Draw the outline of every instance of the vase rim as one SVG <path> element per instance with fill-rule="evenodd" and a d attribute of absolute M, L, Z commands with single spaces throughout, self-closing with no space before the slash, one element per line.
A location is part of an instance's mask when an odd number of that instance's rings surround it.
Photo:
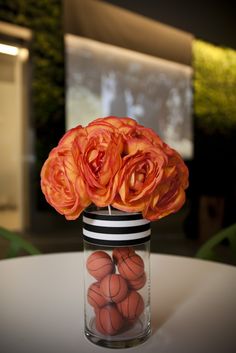
<path fill-rule="evenodd" d="M 151 222 L 143 218 L 143 217 L 141 212 L 127 212 L 115 209 L 112 209 L 111 213 L 109 213 L 108 209 L 102 209 L 100 210 L 84 210 L 83 215 L 83 216 L 96 219 L 113 220 L 120 220 L 124 219 L 124 220 L 128 219 L 131 220 L 142 219 L 148 222 Z"/>

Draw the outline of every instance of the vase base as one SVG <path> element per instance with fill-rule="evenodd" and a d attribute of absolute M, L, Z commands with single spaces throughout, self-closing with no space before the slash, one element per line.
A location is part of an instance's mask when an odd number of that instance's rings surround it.
<path fill-rule="evenodd" d="M 88 330 L 85 331 L 85 335 L 89 341 L 97 345 L 108 348 L 112 348 L 116 349 L 127 348 L 133 347 L 143 343 L 144 342 L 150 337 L 151 333 L 151 326 L 149 325 L 146 330 L 146 331 L 142 333 L 143 334 L 139 336 L 134 338 L 115 339 L 115 337 L 113 336 L 109 336 L 109 339 L 103 338 L 94 334 Z"/>

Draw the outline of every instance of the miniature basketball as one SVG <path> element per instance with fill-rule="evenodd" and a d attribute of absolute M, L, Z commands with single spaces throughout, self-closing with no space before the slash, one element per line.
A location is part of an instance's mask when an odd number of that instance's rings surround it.
<path fill-rule="evenodd" d="M 96 309 L 105 306 L 108 302 L 106 298 L 102 295 L 100 290 L 100 286 L 99 282 L 95 282 L 90 285 L 87 292 L 87 299 L 88 303 Z"/>
<path fill-rule="evenodd" d="M 105 277 L 101 280 L 100 287 L 101 293 L 105 298 L 111 302 L 117 303 L 121 301 L 127 296 L 128 290 L 128 286 L 126 280 L 123 278 L 118 274 L 110 274 Z"/>
<path fill-rule="evenodd" d="M 120 313 L 116 307 L 112 305 L 108 305 L 96 311 L 96 329 L 101 333 L 105 335 L 114 335 L 119 332 L 119 331 L 122 327 L 124 323 L 124 321 Z"/>
<path fill-rule="evenodd" d="M 118 264 L 118 270 L 122 277 L 128 280 L 135 280 L 143 275 L 144 271 L 144 263 L 142 259 L 139 255 L 135 254 L 131 254 L 133 255 L 129 255 L 129 257 L 120 260 Z"/>
<path fill-rule="evenodd" d="M 122 260 L 130 255 L 135 253 L 134 249 L 130 247 L 120 247 L 118 248 L 114 248 L 112 255 L 113 259 L 116 265 L 122 258 Z"/>
<path fill-rule="evenodd" d="M 113 262 L 111 258 L 106 252 L 102 251 L 94 251 L 88 258 L 86 263 L 86 267 L 88 271 L 95 279 L 100 280 L 108 274 L 112 273 L 114 270 L 114 266 Z"/>
<path fill-rule="evenodd" d="M 122 316 L 128 320 L 134 320 L 138 318 L 140 316 L 144 309 L 144 302 L 142 296 L 137 292 L 132 290 L 124 300 L 117 304 L 117 307 L 120 312 Z"/>
<path fill-rule="evenodd" d="M 128 282 L 128 286 L 129 288 L 134 290 L 138 290 L 144 287 L 144 286 L 146 282 L 146 275 L 144 272 L 140 277 L 135 280 L 129 280 Z"/>

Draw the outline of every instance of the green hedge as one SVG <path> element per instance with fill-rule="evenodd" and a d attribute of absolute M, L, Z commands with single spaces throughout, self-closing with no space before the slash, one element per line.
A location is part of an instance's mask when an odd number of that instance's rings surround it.
<path fill-rule="evenodd" d="M 33 38 L 31 46 L 32 68 L 32 111 L 31 122 L 35 132 L 36 139 L 35 143 L 36 165 L 34 173 L 33 189 L 36 190 L 36 199 L 39 206 L 46 207 L 39 185 L 39 175 L 42 164 L 46 158 L 51 148 L 55 146 L 65 130 L 65 116 L 64 63 L 64 42 L 62 12 L 62 6 L 61 1 L 53 0 L 0 0 L 0 20 L 29 28 L 33 31 Z"/>
<path fill-rule="evenodd" d="M 227 134 L 236 128 L 236 51 L 230 49 L 218 47 L 196 39 L 193 44 L 193 57 L 194 79 L 194 111 L 197 126 L 208 134 L 217 133 Z"/>
<path fill-rule="evenodd" d="M 195 39 L 193 46 L 194 89 L 194 158 L 193 169 L 189 172 L 192 177 L 192 181 L 190 185 L 192 192 L 191 200 L 192 204 L 192 219 L 195 220 L 194 228 L 191 221 L 191 230 L 197 232 L 199 214 L 199 202 L 201 195 L 215 196 L 224 198 L 224 215 L 223 226 L 226 227 L 235 222 L 236 194 L 235 182 L 236 178 L 236 164 L 235 160 L 236 140 L 236 51 L 230 49 L 218 47 Z"/>

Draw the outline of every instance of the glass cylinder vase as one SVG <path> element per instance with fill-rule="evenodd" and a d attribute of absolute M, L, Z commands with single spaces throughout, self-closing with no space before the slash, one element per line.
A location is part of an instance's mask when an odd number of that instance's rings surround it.
<path fill-rule="evenodd" d="M 113 210 L 111 215 L 107 209 L 97 211 L 85 211 L 83 215 L 84 268 L 84 310 L 85 332 L 86 337 L 92 342 L 99 345 L 112 348 L 122 348 L 134 346 L 145 341 L 151 335 L 150 298 L 150 222 L 142 217 L 141 213 L 127 213 Z"/>

